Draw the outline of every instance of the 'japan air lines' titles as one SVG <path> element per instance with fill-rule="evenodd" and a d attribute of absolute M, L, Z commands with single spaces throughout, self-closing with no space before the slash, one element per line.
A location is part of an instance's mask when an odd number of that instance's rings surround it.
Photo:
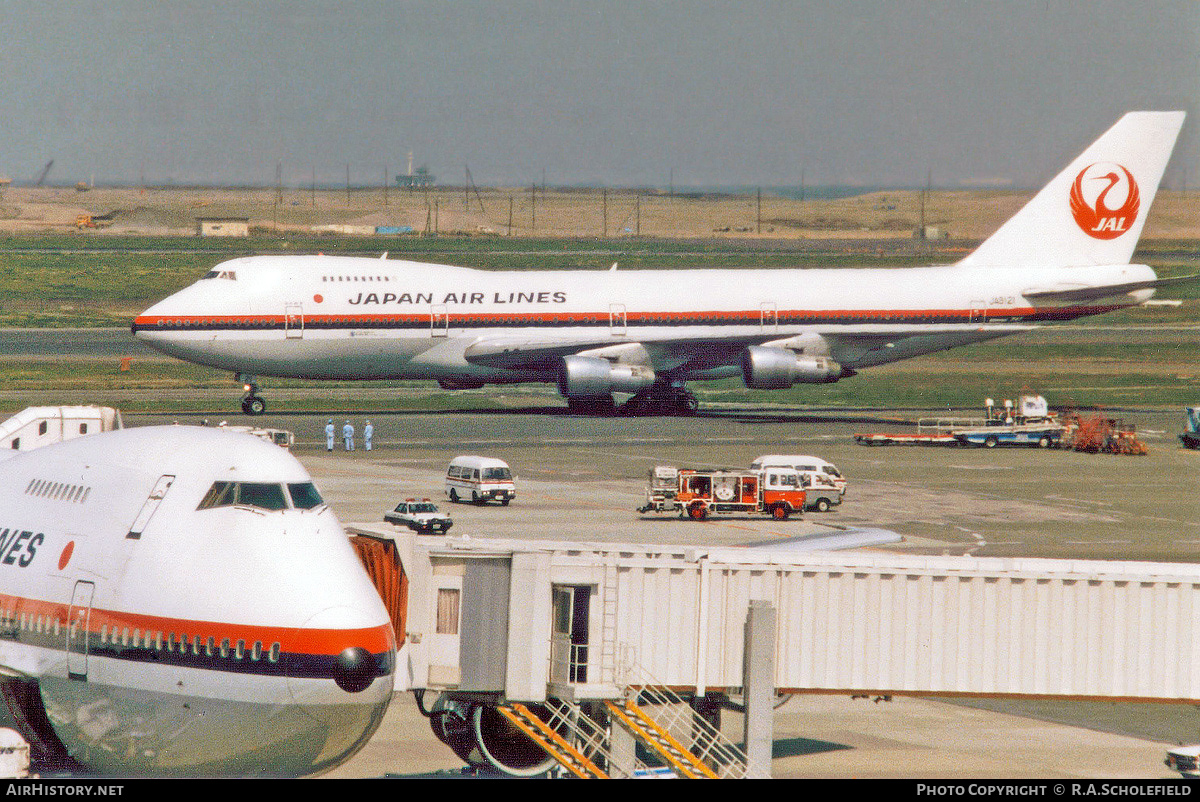
<path fill-rule="evenodd" d="M 490 294 L 482 292 L 448 292 L 439 297 L 433 293 L 390 293 L 360 293 L 355 297 L 348 300 L 351 305 L 401 305 L 462 304 L 561 304 L 567 302 L 567 294 L 562 291 L 539 291 L 535 292 L 494 292 Z"/>

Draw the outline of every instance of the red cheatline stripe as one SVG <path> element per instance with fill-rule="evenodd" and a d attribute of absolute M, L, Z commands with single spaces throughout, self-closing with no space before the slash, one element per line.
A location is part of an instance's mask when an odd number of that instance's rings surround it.
<path fill-rule="evenodd" d="M 192 637 L 253 641 L 268 643 L 280 642 L 282 652 L 315 655 L 337 655 L 349 645 L 362 647 L 373 653 L 382 653 L 395 648 L 395 639 L 390 622 L 373 627 L 346 629 L 326 629 L 252 625 L 182 619 L 100 609 L 92 607 L 89 619 L 89 632 L 99 632 L 101 627 L 137 629 L 143 631 L 170 633 Z M 47 618 L 52 625 L 56 618 L 61 628 L 67 625 L 70 605 L 0 594 L 0 611 L 19 619 L 21 615 Z"/>
<path fill-rule="evenodd" d="M 798 318 L 811 321 L 848 319 L 884 321 L 939 318 L 969 322 L 973 316 L 994 320 L 1004 318 L 1023 318 L 1036 315 L 1061 316 L 1079 316 L 1097 314 L 1122 308 L 1118 305 L 1037 308 L 1031 307 L 980 310 L 946 309 L 774 310 L 764 317 L 762 310 L 725 311 L 650 312 L 626 313 L 623 324 L 629 326 L 641 323 L 681 323 L 719 320 L 757 324 L 764 321 L 770 324 Z M 607 312 L 489 313 L 450 310 L 447 315 L 415 314 L 381 314 L 303 315 L 304 325 L 339 324 L 344 325 L 398 323 L 429 324 L 448 320 L 460 326 L 465 322 L 481 324 L 586 323 L 607 326 L 611 319 Z M 133 322 L 137 327 L 229 326 L 279 326 L 288 321 L 284 316 L 268 315 L 224 316 L 140 316 Z"/>

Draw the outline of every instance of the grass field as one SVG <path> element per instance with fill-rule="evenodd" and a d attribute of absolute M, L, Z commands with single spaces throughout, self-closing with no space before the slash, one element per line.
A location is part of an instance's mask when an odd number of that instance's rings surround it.
<path fill-rule="evenodd" d="M 0 236 L 0 327 L 72 327 L 125 326 L 139 311 L 196 280 L 219 261 L 246 255 L 266 253 L 339 253 L 375 256 L 386 251 L 391 258 L 446 262 L 484 269 L 607 269 L 615 262 L 627 269 L 662 269 L 686 267 L 791 268 L 876 266 L 893 267 L 952 262 L 963 255 L 961 246 L 926 249 L 910 241 L 768 241 L 466 237 L 417 238 L 413 237 L 259 237 L 240 239 L 181 237 L 52 235 Z M 1192 272 L 1198 261 L 1187 242 L 1156 241 L 1136 256 L 1167 276 Z M 1161 324 L 1189 320 L 1190 304 L 1175 309 L 1129 310 L 1104 319 L 1109 323 L 1151 322 Z M 1173 288 L 1164 297 L 1200 300 L 1200 284 Z"/>
<path fill-rule="evenodd" d="M 50 235 L 0 236 L 0 327 L 124 327 L 142 309 L 192 282 L 221 260 L 256 253 L 345 253 L 446 262 L 488 269 L 555 268 L 605 269 L 615 261 L 625 268 L 726 267 L 902 266 L 955 261 L 962 249 L 930 250 L 910 241 L 770 241 L 467 237 L 413 238 L 254 237 L 248 240 L 199 239 L 195 237 Z M 1138 331 L 1195 326 L 1200 282 L 1164 289 L 1158 297 L 1180 300 L 1180 305 L 1142 307 L 1082 321 L 1055 332 L 1023 335 L 881 367 L 832 385 L 801 385 L 785 391 L 746 391 L 737 380 L 693 384 L 703 404 L 742 403 L 796 407 L 849 406 L 977 407 L 984 396 L 1014 397 L 1024 389 L 1043 393 L 1054 403 L 1085 406 L 1184 406 L 1200 398 L 1200 368 L 1196 362 L 1196 336 L 1184 331 L 1171 336 L 1145 336 Z M 139 360 L 124 373 L 113 360 L 18 358 L 0 360 L 0 388 L 19 394 L 77 389 L 93 394 L 98 404 L 109 397 L 137 407 L 140 391 L 206 388 L 233 400 L 207 402 L 232 410 L 239 392 L 228 374 L 167 359 Z M 264 386 L 272 409 L 335 409 L 351 400 L 374 409 L 418 409 L 549 406 L 561 403 L 552 387 L 486 388 L 481 391 L 446 393 L 431 382 L 336 384 L 267 379 Z M 1197 259 L 1189 242 L 1154 240 L 1136 256 L 1166 276 L 1195 272 Z M 196 402 L 181 394 L 174 408 L 189 409 Z"/>

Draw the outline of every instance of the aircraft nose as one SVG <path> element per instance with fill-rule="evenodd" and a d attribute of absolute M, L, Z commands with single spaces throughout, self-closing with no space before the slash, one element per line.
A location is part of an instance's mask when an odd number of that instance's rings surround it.
<path fill-rule="evenodd" d="M 326 668 L 310 678 L 294 678 L 291 690 L 297 701 L 306 702 L 317 698 L 327 703 L 358 705 L 365 702 L 367 696 L 389 696 L 394 679 L 396 646 L 394 633 L 381 604 L 376 607 L 376 598 L 364 607 L 349 605 L 328 608 L 311 616 L 301 629 L 313 645 L 313 661 L 325 664 Z"/>
<path fill-rule="evenodd" d="M 392 698 L 395 669 L 395 639 L 390 623 L 363 626 L 366 620 L 380 621 L 367 611 L 348 606 L 328 609 L 312 617 L 302 628 L 315 651 L 323 652 L 326 656 L 315 654 L 310 658 L 314 667 L 322 663 L 327 667 L 308 677 L 291 677 L 288 684 L 291 697 L 299 705 L 315 728 L 310 730 L 309 737 L 319 747 L 304 773 L 322 773 L 348 760 L 368 742 L 381 723 Z"/>
<path fill-rule="evenodd" d="M 169 313 L 165 303 L 170 300 L 169 298 L 150 307 L 135 317 L 130 325 L 131 332 L 135 339 L 142 340 L 152 345 L 158 340 L 164 319 Z"/>

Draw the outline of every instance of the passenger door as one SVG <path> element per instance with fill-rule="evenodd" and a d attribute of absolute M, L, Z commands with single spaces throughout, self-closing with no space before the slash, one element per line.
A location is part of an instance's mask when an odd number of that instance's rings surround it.
<path fill-rule="evenodd" d="M 90 613 L 95 586 L 93 582 L 80 580 L 75 583 L 66 628 L 66 645 L 68 665 L 68 675 L 71 680 L 87 681 L 88 663 Z"/>
<path fill-rule="evenodd" d="M 300 303 L 289 303 L 285 305 L 284 323 L 285 339 L 303 339 L 304 322 L 303 305 Z"/>

